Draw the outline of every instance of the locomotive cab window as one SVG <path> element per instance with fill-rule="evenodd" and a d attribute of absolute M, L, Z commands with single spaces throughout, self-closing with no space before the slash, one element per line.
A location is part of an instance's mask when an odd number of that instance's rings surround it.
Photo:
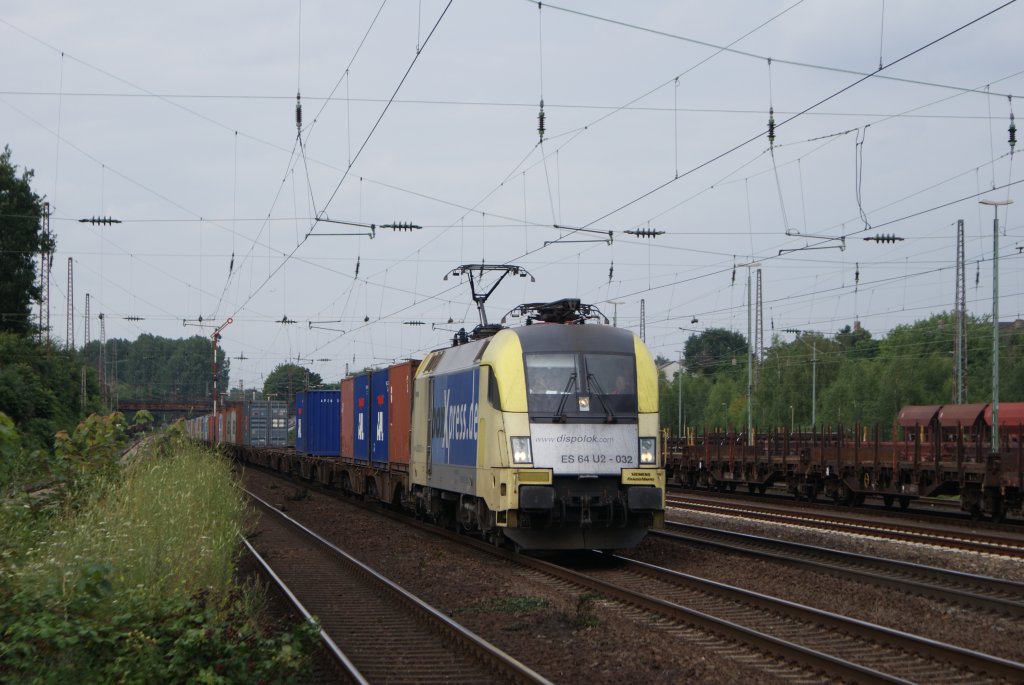
<path fill-rule="evenodd" d="M 576 355 L 561 353 L 525 354 L 528 401 L 531 412 L 554 412 L 563 404 L 562 399 L 565 394 L 575 395 L 578 390 L 578 379 Z"/>
<path fill-rule="evenodd" d="M 536 415 L 591 417 L 606 419 L 609 415 L 617 419 L 635 420 L 638 406 L 635 361 L 632 355 L 608 353 L 588 353 L 581 355 L 566 353 L 533 353 L 525 355 L 528 402 L 530 413 Z"/>
<path fill-rule="evenodd" d="M 585 363 L 587 375 L 586 386 L 590 394 L 603 395 L 613 413 L 637 414 L 637 393 L 636 370 L 634 357 L 622 354 L 592 354 L 585 354 Z"/>

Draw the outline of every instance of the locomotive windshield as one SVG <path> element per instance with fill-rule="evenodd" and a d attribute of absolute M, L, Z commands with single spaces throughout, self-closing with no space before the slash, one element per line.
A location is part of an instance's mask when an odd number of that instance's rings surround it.
<path fill-rule="evenodd" d="M 538 411 L 555 411 L 566 392 L 575 394 L 578 375 L 576 365 L 576 355 L 560 353 L 550 354 L 529 354 L 525 356 L 526 366 L 528 400 L 531 407 Z"/>
<path fill-rule="evenodd" d="M 612 415 L 617 419 L 628 418 L 635 420 L 637 414 L 636 375 L 634 357 L 626 354 L 591 353 L 580 355 L 569 353 L 536 353 L 525 355 L 528 404 L 531 415 L 548 417 L 561 416 L 592 416 L 596 419 Z"/>
<path fill-rule="evenodd" d="M 631 395 L 635 397 L 636 391 L 635 366 L 633 362 L 633 358 L 625 355 L 603 354 L 586 354 L 585 359 L 588 376 L 588 380 L 591 392 L 600 392 L 606 395 L 618 397 Z"/>

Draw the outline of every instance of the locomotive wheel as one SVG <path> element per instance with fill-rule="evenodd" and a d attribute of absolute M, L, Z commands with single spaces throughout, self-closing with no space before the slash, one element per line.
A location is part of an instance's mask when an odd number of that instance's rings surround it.
<path fill-rule="evenodd" d="M 883 503 L 886 508 L 892 508 L 894 501 L 894 495 L 883 495 Z"/>
<path fill-rule="evenodd" d="M 747 486 L 748 494 L 753 495 L 754 495 L 757 489 L 757 487 L 755 483 L 748 483 Z"/>
<path fill-rule="evenodd" d="M 899 505 L 901 510 L 908 510 L 910 503 L 910 498 L 902 495 L 899 499 Z"/>

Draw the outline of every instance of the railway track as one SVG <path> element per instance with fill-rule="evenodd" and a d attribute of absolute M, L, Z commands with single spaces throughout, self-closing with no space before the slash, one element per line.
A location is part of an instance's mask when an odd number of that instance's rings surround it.
<path fill-rule="evenodd" d="M 393 516 L 408 524 L 490 555 L 498 556 L 534 571 L 537 583 L 615 608 L 644 629 L 662 631 L 681 643 L 731 659 L 753 674 L 763 673 L 788 682 L 880 682 L 979 683 L 1024 682 L 1024 664 L 895 630 L 617 556 L 593 554 L 567 565 L 519 554 L 455 533 L 372 508 L 378 513 Z"/>
<path fill-rule="evenodd" d="M 926 526 L 919 524 L 889 522 L 802 510 L 787 510 L 777 507 L 770 507 L 738 502 L 712 502 L 687 496 L 669 495 L 666 499 L 666 506 L 700 512 L 740 517 L 745 519 L 803 526 L 823 530 L 849 533 L 887 539 L 1018 558 L 1024 558 L 1024 536 L 975 531 L 946 526 Z"/>
<path fill-rule="evenodd" d="M 919 682 L 940 683 L 1021 682 L 1024 678 L 1024 664 L 937 642 L 839 615 L 662 568 L 620 556 L 608 555 L 607 566 L 588 569 L 579 581 L 602 593 L 681 622 L 695 622 L 728 635 L 741 642 L 758 646 L 786 659 L 791 659 L 837 678 L 859 682 Z"/>
<path fill-rule="evenodd" d="M 262 514 L 249 546 L 278 583 L 307 617 L 312 614 L 318 618 L 325 644 L 350 682 L 367 683 L 549 683 L 546 679 L 445 616 L 250 492 L 250 499 Z"/>
<path fill-rule="evenodd" d="M 859 581 L 892 588 L 913 594 L 1016 617 L 1024 617 L 1024 584 L 1000 579 L 974 575 L 928 566 L 841 551 L 701 526 L 667 523 L 665 531 L 650 531 L 652 536 L 700 544 L 730 551 L 750 554 Z"/>
<path fill-rule="evenodd" d="M 699 497 L 713 500 L 800 508 L 820 512 L 841 514 L 853 511 L 897 521 L 906 520 L 935 520 L 945 525 L 969 527 L 973 530 L 986 530 L 1013 533 L 1023 533 L 1024 519 L 1009 518 L 999 523 L 973 517 L 970 512 L 962 511 L 959 501 L 940 498 L 921 497 L 910 501 L 907 508 L 886 506 L 870 499 L 861 504 L 853 505 L 820 498 L 809 501 L 805 499 L 795 500 L 793 494 L 776 487 L 764 493 L 750 494 L 740 491 L 702 490 L 673 486 L 668 488 L 668 495 Z"/>
<path fill-rule="evenodd" d="M 656 625 L 661 629 L 683 631 L 695 627 L 700 633 L 687 635 L 687 641 L 716 650 L 715 637 L 731 641 L 730 655 L 757 670 L 773 672 L 782 679 L 802 682 L 839 679 L 849 682 L 872 683 L 1015 683 L 1024 681 L 1024 664 L 947 644 L 682 573 L 616 555 L 595 553 L 589 561 L 565 566 L 530 557 L 507 554 L 510 559 L 563 583 L 570 583 L 638 611 L 662 619 Z M 506 555 L 502 549 L 491 552 Z"/>
<path fill-rule="evenodd" d="M 571 584 L 641 612 L 674 623 L 670 630 L 684 631 L 694 627 L 699 632 L 688 634 L 686 640 L 710 649 L 722 649 L 717 641 L 723 637 L 733 646 L 726 648 L 731 657 L 790 681 L 818 680 L 821 674 L 851 682 L 874 683 L 979 683 L 1024 682 L 1024 664 L 962 648 L 728 585 L 666 569 L 618 555 L 593 553 L 582 569 L 516 553 L 449 531 L 415 522 L 438 535 L 535 570 L 562 587 Z M 665 630 L 664 621 L 655 624 Z"/>

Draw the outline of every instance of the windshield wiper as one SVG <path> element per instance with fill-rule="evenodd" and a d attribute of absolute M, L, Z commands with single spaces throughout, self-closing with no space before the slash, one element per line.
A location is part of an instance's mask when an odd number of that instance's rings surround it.
<path fill-rule="evenodd" d="M 566 385 L 562 393 L 562 397 L 554 416 L 552 418 L 555 423 L 566 423 L 567 417 L 564 412 L 565 405 L 570 391 L 575 387 L 576 381 L 576 373 L 572 372 L 569 377 Z"/>
<path fill-rule="evenodd" d="M 602 387 L 593 373 L 588 373 L 587 377 L 589 387 L 597 389 L 597 397 L 606 413 L 605 423 L 616 423 L 617 419 L 605 399 L 605 393 Z"/>

